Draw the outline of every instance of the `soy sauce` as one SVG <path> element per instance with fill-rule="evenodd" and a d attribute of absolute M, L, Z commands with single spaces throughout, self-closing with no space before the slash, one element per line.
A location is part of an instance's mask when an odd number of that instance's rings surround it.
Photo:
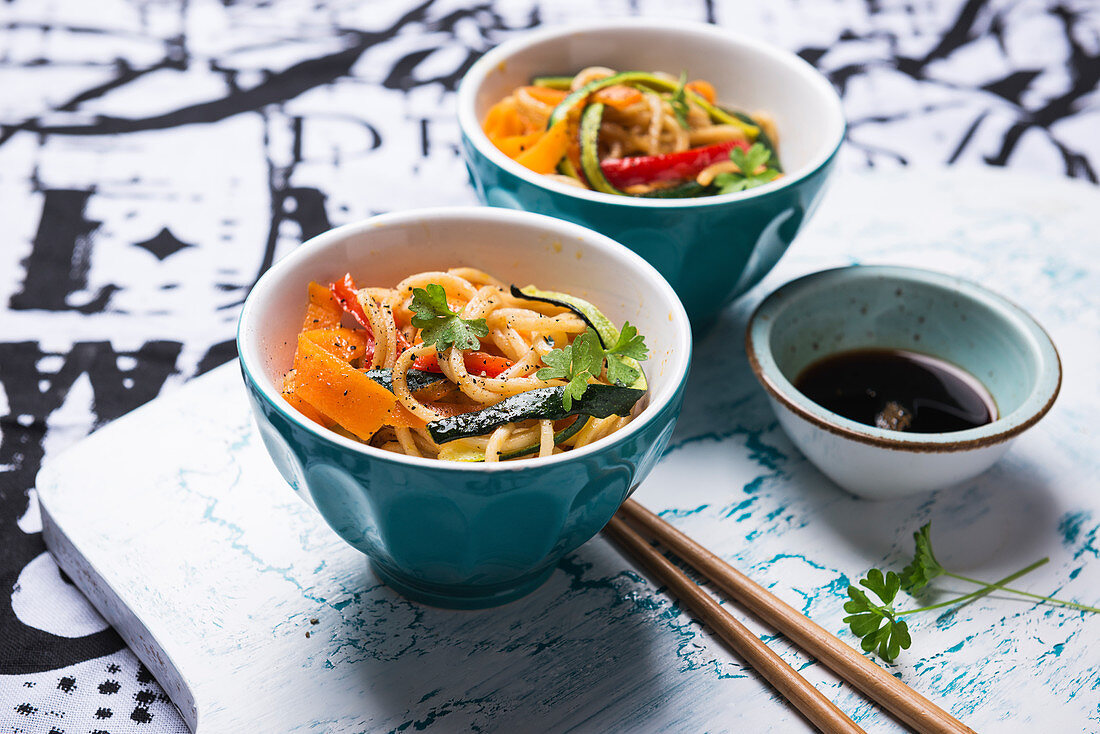
<path fill-rule="evenodd" d="M 997 413 L 993 398 L 978 380 L 957 366 L 931 356 L 904 350 L 867 349 L 843 352 L 815 362 L 801 372 L 794 383 L 796 388 L 810 399 L 828 410 L 860 423 L 885 429 L 917 433 L 938 433 L 965 430 L 987 424 L 995 420 Z"/>

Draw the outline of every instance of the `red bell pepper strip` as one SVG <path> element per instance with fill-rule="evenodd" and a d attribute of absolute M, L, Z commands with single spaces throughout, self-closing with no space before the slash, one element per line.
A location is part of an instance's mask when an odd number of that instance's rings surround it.
<path fill-rule="evenodd" d="M 600 162 L 600 167 L 608 181 L 615 187 L 621 189 L 628 186 L 666 181 L 679 181 L 692 179 L 702 170 L 715 163 L 729 159 L 729 152 L 735 148 L 749 149 L 749 142 L 742 140 L 733 140 L 678 152 L 658 155 L 605 159 Z"/>
<path fill-rule="evenodd" d="M 398 356 L 411 347 L 411 345 L 406 338 L 400 329 L 396 329 L 396 349 Z"/>
<path fill-rule="evenodd" d="M 464 353 L 464 362 L 467 372 L 475 376 L 495 378 L 515 363 L 505 358 L 478 351 Z M 429 353 L 414 360 L 413 367 L 422 371 L 435 372 L 441 372 L 436 353 Z"/>
<path fill-rule="evenodd" d="M 344 311 L 352 315 L 355 319 L 366 331 L 366 343 L 363 356 L 364 362 L 368 364 L 373 360 L 375 348 L 375 341 L 369 321 L 356 295 L 357 288 L 349 272 L 344 276 L 343 280 L 331 283 L 330 288 L 333 295 Z"/>

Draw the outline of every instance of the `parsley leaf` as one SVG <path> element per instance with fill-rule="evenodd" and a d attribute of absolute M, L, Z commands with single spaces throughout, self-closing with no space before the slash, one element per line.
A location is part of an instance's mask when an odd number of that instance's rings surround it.
<path fill-rule="evenodd" d="M 573 362 L 577 373 L 586 372 L 594 377 L 598 376 L 602 368 L 604 357 L 604 352 L 599 339 L 595 331 L 589 328 L 572 342 L 573 350 Z"/>
<path fill-rule="evenodd" d="M 766 164 L 771 159 L 771 153 L 762 143 L 756 143 L 746 151 L 740 148 L 735 148 L 731 150 L 730 155 L 731 160 L 741 168 L 743 172 L 754 172 L 761 166 Z"/>
<path fill-rule="evenodd" d="M 903 570 L 901 574 L 901 588 L 908 593 L 921 590 L 933 579 L 944 574 L 945 570 L 933 554 L 930 537 L 930 523 L 925 523 L 914 535 L 916 548 L 913 560 Z"/>
<path fill-rule="evenodd" d="M 855 635 L 861 639 L 861 647 L 866 653 L 876 649 L 879 655 L 888 662 L 895 660 L 902 650 L 910 647 L 911 639 L 906 622 L 900 619 L 891 605 L 901 586 L 900 576 L 893 572 L 888 572 L 884 575 L 879 569 L 871 569 L 859 583 L 877 596 L 880 604 L 873 603 L 865 592 L 854 586 L 848 588 L 849 601 L 844 604 L 844 610 L 850 614 L 843 619 Z"/>
<path fill-rule="evenodd" d="M 569 381 L 563 396 L 563 406 L 570 411 L 573 399 L 580 399 L 587 389 L 589 378 L 594 378 L 600 374 L 603 365 L 604 353 L 596 333 L 589 328 L 574 340 L 572 344 L 549 352 L 541 358 L 547 366 L 537 371 L 536 376 L 539 380 L 565 379 Z"/>
<path fill-rule="evenodd" d="M 452 310 L 448 304 L 444 287 L 431 282 L 424 289 L 414 288 L 411 304 L 411 309 L 415 312 L 411 324 L 421 330 L 421 338 L 424 344 L 435 344 L 438 351 L 443 351 L 452 346 L 460 350 L 474 350 L 480 348 L 479 337 L 486 337 L 489 332 L 485 319 L 468 320 L 460 318 L 458 313 Z"/>
<path fill-rule="evenodd" d="M 639 334 L 636 328 L 627 321 L 620 332 L 619 339 L 606 351 L 610 354 L 615 354 L 642 361 L 648 357 L 648 348 L 645 344 L 644 337 Z"/>
<path fill-rule="evenodd" d="M 590 327 L 565 347 L 548 352 L 541 360 L 547 365 L 536 372 L 536 377 L 541 380 L 564 379 L 569 381 L 563 399 L 563 404 L 567 411 L 571 409 L 573 400 L 582 397 L 587 388 L 589 379 L 600 377 L 606 359 L 608 381 L 620 386 L 629 386 L 636 382 L 641 370 L 623 360 L 645 360 L 648 355 L 648 349 L 635 327 L 626 322 L 616 342 L 608 349 L 604 349 L 596 332 Z"/>
<path fill-rule="evenodd" d="M 536 375 L 540 380 L 569 379 L 572 368 L 572 354 L 573 350 L 571 344 L 563 348 L 553 350 L 542 356 L 542 360 L 547 366 L 538 370 Z"/>
<path fill-rule="evenodd" d="M 1100 608 L 1011 588 L 1007 584 L 1048 562 L 1049 558 L 1043 558 L 1000 580 L 992 583 L 955 573 L 943 567 L 935 556 L 931 546 L 930 524 L 926 524 L 913 534 L 916 546 L 913 560 L 905 567 L 900 575 L 875 569 L 870 570 L 860 584 L 876 594 L 881 603 L 877 604 L 871 601 L 864 591 L 853 585 L 848 586 L 849 601 L 843 607 L 850 615 L 844 618 L 853 633 L 862 639 L 862 650 L 869 652 L 876 649 L 879 655 L 889 662 L 893 661 L 902 649 L 908 649 L 911 642 L 907 624 L 899 618 L 912 614 L 953 606 L 976 599 L 997 591 L 1065 608 L 1100 614 Z M 975 585 L 979 589 L 946 600 L 912 609 L 896 610 L 891 606 L 899 590 L 912 594 L 925 588 L 931 580 L 943 576 Z"/>
<path fill-rule="evenodd" d="M 730 152 L 730 159 L 740 170 L 736 172 L 729 172 L 718 174 L 713 181 L 719 188 L 719 193 L 723 194 L 741 191 L 771 182 L 779 175 L 779 171 L 773 168 L 769 164 L 772 155 L 770 150 L 760 143 L 754 143 L 747 151 L 735 147 Z"/>
<path fill-rule="evenodd" d="M 563 405 L 567 411 L 571 409 L 573 400 L 578 400 L 583 396 L 587 389 L 588 385 L 588 374 L 583 372 L 578 374 L 569 381 L 563 394 Z"/>
<path fill-rule="evenodd" d="M 609 356 L 607 362 L 607 376 L 609 381 L 617 385 L 627 387 L 631 386 L 638 378 L 640 373 L 638 369 L 626 364 L 621 358 L 614 356 Z"/>
<path fill-rule="evenodd" d="M 689 129 L 690 125 L 688 121 L 689 107 L 686 97 L 686 91 L 687 75 L 686 71 L 682 71 L 680 77 L 677 88 L 669 101 L 672 110 L 680 126 L 685 129 Z"/>
<path fill-rule="evenodd" d="M 536 377 L 541 380 L 564 379 L 569 381 L 563 399 L 565 410 L 571 410 L 573 400 L 582 397 L 587 388 L 589 378 L 599 378 L 606 360 L 608 380 L 615 385 L 627 387 L 635 384 L 641 373 L 635 362 L 647 359 L 649 350 L 635 326 L 625 322 L 617 340 L 610 348 L 604 349 L 598 334 L 590 327 L 565 347 L 552 350 L 541 358 L 546 366 L 536 371 Z"/>
<path fill-rule="evenodd" d="M 638 334 L 636 327 L 625 322 L 618 341 L 606 350 L 607 358 L 607 372 L 608 380 L 615 384 L 623 386 L 630 386 L 637 380 L 640 374 L 639 370 L 626 362 L 624 358 L 643 362 L 648 357 L 648 349 L 644 342 L 644 337 Z"/>

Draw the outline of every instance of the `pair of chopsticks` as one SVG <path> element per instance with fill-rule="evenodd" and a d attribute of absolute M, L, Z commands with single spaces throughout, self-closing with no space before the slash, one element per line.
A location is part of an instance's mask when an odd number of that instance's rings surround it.
<path fill-rule="evenodd" d="M 628 524 L 634 524 L 665 546 L 732 598 L 913 729 L 923 733 L 975 734 L 972 730 L 857 651 L 635 501 L 627 500 L 603 531 L 640 562 L 770 684 L 822 732 L 864 732 L 850 718 L 758 638 Z"/>

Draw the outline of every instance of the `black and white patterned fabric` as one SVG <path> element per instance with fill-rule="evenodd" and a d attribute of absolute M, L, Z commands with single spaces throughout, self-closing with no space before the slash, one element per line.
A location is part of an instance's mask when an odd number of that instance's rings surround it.
<path fill-rule="evenodd" d="M 39 466 L 91 431 L 235 356 L 233 337 L 238 307 L 260 273 L 299 242 L 332 226 L 391 209 L 474 202 L 458 152 L 451 94 L 465 70 L 489 47 L 535 26 L 631 15 L 665 16 L 718 23 L 795 51 L 824 72 L 842 93 L 850 126 L 844 168 L 958 164 L 1009 166 L 1027 174 L 1061 175 L 1095 181 L 1100 157 L 1100 7 L 1090 0 L 632 0 L 279 0 L 5 0 L 0 6 L 0 441 L 0 732 L 182 732 L 184 725 L 155 681 L 57 567 L 43 546 L 33 487 Z"/>

